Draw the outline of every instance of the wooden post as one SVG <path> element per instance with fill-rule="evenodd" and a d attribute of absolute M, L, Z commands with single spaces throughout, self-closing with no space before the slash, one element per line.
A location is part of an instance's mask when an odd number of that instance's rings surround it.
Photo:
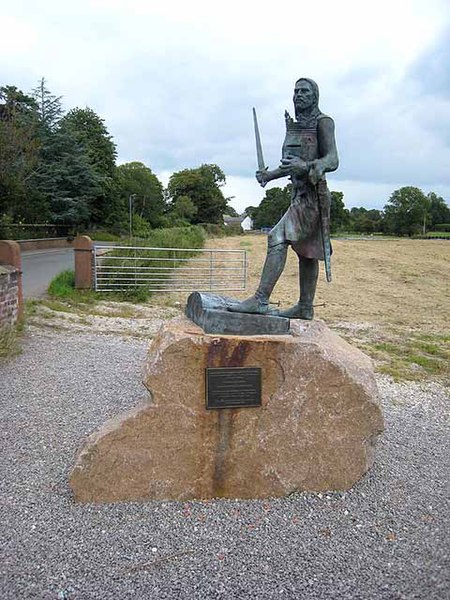
<path fill-rule="evenodd" d="M 76 238 L 74 242 L 75 262 L 75 289 L 92 289 L 93 285 L 92 262 L 93 246 L 93 242 L 89 236 L 85 235 L 81 235 Z"/>
<path fill-rule="evenodd" d="M 22 274 L 21 251 L 19 244 L 15 241 L 9 240 L 0 240 L 0 263 L 3 264 L 12 266 L 16 268 L 18 272 L 18 320 L 20 321 L 23 317 L 23 297 Z"/>

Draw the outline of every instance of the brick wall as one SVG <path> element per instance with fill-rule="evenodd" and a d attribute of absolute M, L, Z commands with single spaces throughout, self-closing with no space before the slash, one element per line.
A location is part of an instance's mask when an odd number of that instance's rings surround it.
<path fill-rule="evenodd" d="M 19 311 L 19 270 L 13 267 L 4 265 L 0 265 L 0 329 L 10 326 L 14 326 L 17 322 Z"/>

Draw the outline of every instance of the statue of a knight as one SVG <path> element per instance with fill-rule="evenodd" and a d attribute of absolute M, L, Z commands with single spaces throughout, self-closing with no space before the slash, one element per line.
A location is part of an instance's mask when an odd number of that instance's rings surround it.
<path fill-rule="evenodd" d="M 286 135 L 282 150 L 281 166 L 272 171 L 265 169 L 256 172 L 256 178 L 262 187 L 272 180 L 289 175 L 292 182 L 292 199 L 288 210 L 268 235 L 268 250 L 259 285 L 254 295 L 228 309 L 238 312 L 269 314 L 269 298 L 284 268 L 289 244 L 293 248 L 299 259 L 300 298 L 297 304 L 286 310 L 270 311 L 270 314 L 292 318 L 311 320 L 314 315 L 313 305 L 319 269 L 319 260 L 325 260 L 328 280 L 330 280 L 329 263 L 330 251 L 329 232 L 330 195 L 325 178 L 325 173 L 335 171 L 338 166 L 338 157 L 335 139 L 333 120 L 321 112 L 318 107 L 319 91 L 317 84 L 310 79 L 302 78 L 295 83 L 294 94 L 295 120 L 286 112 Z"/>

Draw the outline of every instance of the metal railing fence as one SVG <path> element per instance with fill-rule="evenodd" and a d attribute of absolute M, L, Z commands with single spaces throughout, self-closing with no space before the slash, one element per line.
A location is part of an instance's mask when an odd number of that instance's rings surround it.
<path fill-rule="evenodd" d="M 245 290 L 247 277 L 247 255 L 245 250 L 212 249 L 158 248 L 122 246 L 106 246 L 95 244 L 93 256 L 94 286 L 96 291 L 112 292 L 145 286 L 150 291 L 209 291 L 213 292 Z"/>

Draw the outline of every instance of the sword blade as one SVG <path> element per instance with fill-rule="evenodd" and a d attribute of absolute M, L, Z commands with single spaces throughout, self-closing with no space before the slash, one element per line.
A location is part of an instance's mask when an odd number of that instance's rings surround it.
<path fill-rule="evenodd" d="M 257 119 L 256 112 L 255 108 L 253 108 L 253 117 L 255 134 L 256 146 L 257 158 L 258 170 L 262 171 L 266 169 L 263 154 L 262 147 Z"/>
<path fill-rule="evenodd" d="M 325 273 L 327 282 L 332 282 L 331 261 L 331 251 L 330 234 L 328 224 L 328 219 L 321 194 L 317 185 L 315 186 L 316 192 L 316 196 L 319 208 L 319 221 L 323 252 L 324 256 L 324 261 Z"/>

